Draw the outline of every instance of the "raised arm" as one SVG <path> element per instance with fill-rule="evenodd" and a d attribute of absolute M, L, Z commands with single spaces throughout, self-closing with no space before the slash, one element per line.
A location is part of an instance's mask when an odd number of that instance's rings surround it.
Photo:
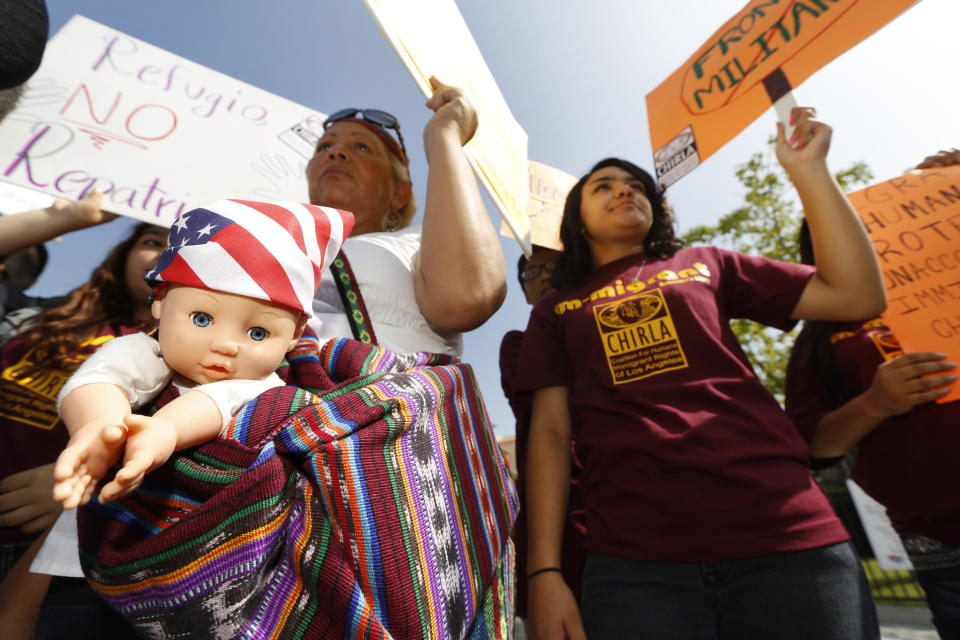
<path fill-rule="evenodd" d="M 561 549 L 570 482 L 570 465 L 571 425 L 567 399 L 567 387 L 555 386 L 534 391 L 526 467 L 526 478 L 528 537 L 528 555 L 527 566 L 518 568 L 520 581 L 535 573 L 528 583 L 529 616 L 528 621 L 530 637 L 536 640 L 559 638 L 581 639 L 585 637 L 575 597 L 560 572 L 562 556 Z"/>
<path fill-rule="evenodd" d="M 6 256 L 28 247 L 48 241 L 62 234 L 103 223 L 114 219 L 116 215 L 101 211 L 103 197 L 99 190 L 95 190 L 83 200 L 76 201 L 58 199 L 50 207 L 13 214 L 0 216 L 0 256 Z"/>
<path fill-rule="evenodd" d="M 483 203 L 475 180 L 462 148 L 476 132 L 478 120 L 476 110 L 460 89 L 444 85 L 432 77 L 435 93 L 426 105 L 436 112 L 424 129 L 424 146 L 429 166 L 420 258 L 415 277 L 415 295 L 420 310 L 433 327 L 446 331 L 466 331 L 480 326 L 500 307 L 506 294 L 504 261 L 498 238 Z"/>
<path fill-rule="evenodd" d="M 886 296 L 877 260 L 866 230 L 827 167 L 826 158 L 832 135 L 831 128 L 816 118 L 812 108 L 794 108 L 793 114 L 796 119 L 795 140 L 799 141 L 795 147 L 785 138 L 783 126 L 778 123 L 777 156 L 790 177 L 800 197 L 809 226 L 814 247 L 817 269 L 800 298 L 792 314 L 792 318 L 816 320 L 856 320 L 877 315 L 886 307 Z"/>

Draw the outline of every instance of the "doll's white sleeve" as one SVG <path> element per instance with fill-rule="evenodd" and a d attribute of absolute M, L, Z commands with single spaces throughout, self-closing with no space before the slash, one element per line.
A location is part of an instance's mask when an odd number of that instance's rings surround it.
<path fill-rule="evenodd" d="M 267 390 L 286 385 L 276 373 L 272 373 L 268 378 L 260 380 L 238 379 L 224 380 L 200 385 L 182 391 L 200 391 L 212 399 L 220 411 L 222 422 L 220 435 L 223 435 L 232 418 L 241 408 L 245 404 Z"/>
<path fill-rule="evenodd" d="M 84 362 L 62 387 L 57 398 L 58 409 L 64 397 L 78 387 L 93 383 L 110 383 L 119 386 L 127 393 L 133 409 L 137 409 L 154 398 L 170 379 L 172 372 L 160 355 L 158 341 L 142 332 L 112 339 L 90 356 Z"/>

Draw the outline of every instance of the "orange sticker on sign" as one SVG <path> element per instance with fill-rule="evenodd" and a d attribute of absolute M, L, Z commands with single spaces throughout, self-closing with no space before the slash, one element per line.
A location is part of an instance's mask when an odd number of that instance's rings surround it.
<path fill-rule="evenodd" d="M 905 351 L 931 351 L 946 353 L 949 361 L 956 362 L 960 360 L 960 165 L 912 172 L 848 195 L 869 232 L 878 257 L 888 298 L 888 307 L 883 316 Z M 956 388 L 940 402 L 960 399 L 960 393 Z"/>
<path fill-rule="evenodd" d="M 774 102 L 826 64 L 873 33 L 913 4 L 915 0 L 752 0 L 704 43 L 690 59 L 647 96 L 648 119 L 658 179 L 665 186 L 673 183 L 711 155 L 758 117 Z"/>

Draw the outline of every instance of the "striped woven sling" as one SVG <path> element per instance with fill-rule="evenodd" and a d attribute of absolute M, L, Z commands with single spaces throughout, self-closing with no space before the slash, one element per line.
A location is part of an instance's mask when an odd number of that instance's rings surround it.
<path fill-rule="evenodd" d="M 509 531 L 517 510 L 516 493 L 496 445 L 472 370 L 448 357 L 422 353 L 399 356 L 375 346 L 340 338 L 320 346 L 313 335 L 306 335 L 278 371 L 290 385 L 264 393 L 238 412 L 224 437 L 175 455 L 165 466 L 150 474 L 136 494 L 102 506 L 92 502 L 79 513 L 81 560 L 88 582 L 147 638 L 508 638 L 512 636 L 514 561 Z M 176 395 L 170 386 L 156 400 L 159 407 Z"/>

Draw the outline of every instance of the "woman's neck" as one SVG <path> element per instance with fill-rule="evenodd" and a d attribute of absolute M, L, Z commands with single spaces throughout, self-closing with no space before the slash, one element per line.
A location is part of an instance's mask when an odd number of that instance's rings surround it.
<path fill-rule="evenodd" d="M 596 269 L 627 256 L 645 252 L 643 242 L 637 243 L 630 243 L 617 243 L 591 247 L 591 252 L 594 270 Z"/>

